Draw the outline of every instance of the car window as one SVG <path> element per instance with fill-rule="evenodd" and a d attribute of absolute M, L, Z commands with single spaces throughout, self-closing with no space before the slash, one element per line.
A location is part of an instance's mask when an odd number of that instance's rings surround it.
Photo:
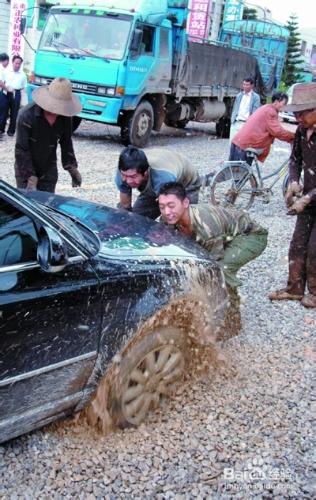
<path fill-rule="evenodd" d="M 0 266 L 7 266 L 30 261 L 36 261 L 37 249 L 37 244 L 38 240 L 35 226 L 32 220 L 27 216 L 11 205 L 0 199 Z"/>

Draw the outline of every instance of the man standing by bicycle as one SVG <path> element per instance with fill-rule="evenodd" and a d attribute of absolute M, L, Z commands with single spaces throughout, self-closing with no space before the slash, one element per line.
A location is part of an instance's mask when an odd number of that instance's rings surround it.
<path fill-rule="evenodd" d="M 297 215 L 297 219 L 289 250 L 289 273 L 287 287 L 273 292 L 269 296 L 270 300 L 299 300 L 306 308 L 316 308 L 316 303 L 316 83 L 299 84 L 294 88 L 292 102 L 285 110 L 293 111 L 299 123 L 295 136 L 294 143 L 289 165 L 289 176 L 290 184 L 286 196 L 286 200 L 290 214 Z M 303 172 L 304 176 L 303 186 L 299 183 Z M 307 284 L 308 293 L 304 295 Z"/>
<path fill-rule="evenodd" d="M 288 100 L 288 96 L 284 93 L 278 92 L 272 95 L 272 103 L 264 105 L 255 111 L 240 130 L 234 137 L 231 144 L 229 159 L 231 161 L 239 161 L 237 160 L 247 161 L 250 165 L 252 162 L 252 158 L 248 158 L 246 151 L 247 148 L 262 149 L 262 152 L 258 155 L 258 159 L 262 162 L 264 162 L 270 151 L 271 146 L 276 138 L 291 143 L 294 138 L 294 133 L 286 130 L 281 125 L 278 118 L 278 113 L 283 110 Z"/>
<path fill-rule="evenodd" d="M 206 249 L 219 264 L 223 271 L 232 306 L 238 312 L 240 299 L 236 288 L 242 284 L 237 277 L 238 270 L 243 266 L 260 255 L 266 247 L 268 231 L 251 220 L 247 212 L 234 209 L 230 209 L 212 205 L 191 205 L 183 185 L 177 182 L 171 182 L 163 185 L 160 190 L 158 199 L 159 207 L 163 221 L 174 226 L 179 232 L 191 237 L 199 244 Z M 234 319 L 238 322 L 238 316 Z"/>

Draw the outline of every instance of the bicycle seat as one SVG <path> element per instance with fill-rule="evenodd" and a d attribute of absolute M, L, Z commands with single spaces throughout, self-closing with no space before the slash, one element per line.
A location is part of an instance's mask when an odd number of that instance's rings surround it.
<path fill-rule="evenodd" d="M 259 149 L 252 148 L 248 148 L 245 151 L 250 155 L 254 155 L 259 156 L 261 153 L 262 155 L 263 149 L 257 148 Z"/>

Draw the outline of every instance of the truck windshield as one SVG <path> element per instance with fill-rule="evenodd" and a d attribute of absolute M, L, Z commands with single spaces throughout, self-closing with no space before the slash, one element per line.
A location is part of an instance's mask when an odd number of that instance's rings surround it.
<path fill-rule="evenodd" d="M 122 59 L 124 55 L 130 30 L 131 23 L 129 19 L 122 19 L 111 16 L 105 16 L 84 15 L 68 13 L 57 13 L 55 14 L 50 14 L 41 38 L 39 49 L 47 51 L 60 52 L 66 55 L 79 54 L 85 57 L 100 57 L 108 59 Z"/>

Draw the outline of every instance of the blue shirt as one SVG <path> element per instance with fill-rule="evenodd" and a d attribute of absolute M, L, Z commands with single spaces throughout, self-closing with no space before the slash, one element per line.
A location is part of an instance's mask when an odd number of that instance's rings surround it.
<path fill-rule="evenodd" d="M 145 153 L 149 164 L 147 184 L 141 187 L 140 191 L 144 194 L 157 197 L 162 185 L 168 182 L 180 182 L 189 191 L 190 187 L 197 184 L 199 180 L 197 168 L 193 166 L 187 158 L 176 152 L 162 148 L 154 148 L 152 149 L 148 149 Z M 117 169 L 115 180 L 116 185 L 121 193 L 131 194 L 131 188 L 123 181 L 119 170 Z"/>

